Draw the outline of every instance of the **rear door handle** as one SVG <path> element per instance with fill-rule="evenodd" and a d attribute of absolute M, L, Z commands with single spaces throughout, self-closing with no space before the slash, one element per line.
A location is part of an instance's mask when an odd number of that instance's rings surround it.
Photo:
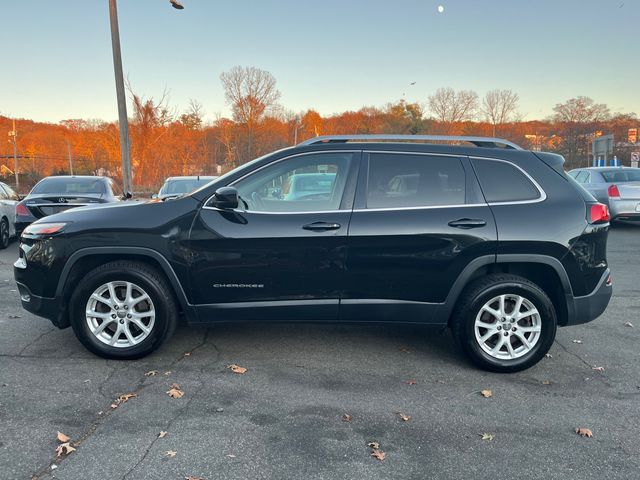
<path fill-rule="evenodd" d="M 310 224 L 304 225 L 302 228 L 306 230 L 320 232 L 340 229 L 341 225 L 337 223 L 315 222 Z"/>
<path fill-rule="evenodd" d="M 479 219 L 472 219 L 465 218 L 449 222 L 448 225 L 455 228 L 465 229 L 480 228 L 486 226 L 486 221 Z"/>

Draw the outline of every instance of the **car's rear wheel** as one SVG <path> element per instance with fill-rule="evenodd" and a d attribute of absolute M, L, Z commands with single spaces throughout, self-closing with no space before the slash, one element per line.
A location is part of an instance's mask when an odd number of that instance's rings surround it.
<path fill-rule="evenodd" d="M 486 370 L 501 372 L 514 372 L 526 369 L 537 363 L 549 350 L 555 338 L 557 325 L 555 311 L 553 304 L 545 292 L 533 282 L 519 276 L 504 274 L 495 274 L 486 277 L 469 286 L 460 299 L 452 320 L 452 327 L 455 335 L 463 350 L 476 365 Z"/>
<path fill-rule="evenodd" d="M 0 249 L 5 249 L 8 247 L 10 238 L 8 221 L 5 219 L 0 220 Z"/>
<path fill-rule="evenodd" d="M 163 275 L 154 269 L 143 263 L 126 261 L 117 261 L 105 264 L 89 272 L 79 283 L 71 298 L 71 322 L 74 332 L 83 345 L 94 353 L 106 358 L 119 359 L 133 359 L 143 357 L 156 349 L 173 333 L 177 320 L 177 309 L 173 294 Z"/>

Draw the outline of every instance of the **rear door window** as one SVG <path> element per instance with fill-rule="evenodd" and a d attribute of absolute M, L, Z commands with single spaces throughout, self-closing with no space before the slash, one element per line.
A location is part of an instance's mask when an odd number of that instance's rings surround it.
<path fill-rule="evenodd" d="M 529 178 L 518 168 L 509 162 L 497 160 L 471 159 L 475 169 L 487 202 L 492 203 L 532 201 L 542 198 L 542 194 Z"/>
<path fill-rule="evenodd" d="M 368 209 L 464 205 L 466 196 L 465 185 L 465 172 L 460 159 L 456 157 L 392 153 L 370 153 L 366 204 Z"/>

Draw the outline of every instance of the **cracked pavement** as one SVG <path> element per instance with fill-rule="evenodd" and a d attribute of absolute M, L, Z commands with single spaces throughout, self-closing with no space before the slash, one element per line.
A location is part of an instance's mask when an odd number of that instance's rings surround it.
<path fill-rule="evenodd" d="M 17 254 L 15 241 L 0 257 L 0 479 L 182 479 L 190 474 L 207 479 L 466 479 L 470 478 L 585 479 L 636 479 L 640 470 L 640 444 L 637 429 L 640 424 L 640 283 L 640 227 L 615 227 L 609 236 L 609 258 L 614 274 L 614 297 L 605 315 L 590 324 L 560 329 L 550 357 L 525 372 L 509 375 L 491 374 L 470 367 L 448 334 L 412 326 L 282 325 L 243 324 L 193 328 L 179 327 L 173 338 L 154 354 L 139 361 L 107 361 L 85 351 L 69 329 L 61 331 L 21 309 L 11 265 Z M 71 437 L 78 450 L 62 460 L 55 458 L 57 430 Z M 372 458 L 366 444 L 376 440 L 387 454 L 384 463 Z M 120 394 L 133 392 L 138 395 L 114 409 L 109 406 Z M 173 400 L 165 392 L 177 382 L 186 395 Z M 576 427 L 591 428 L 594 438 L 582 438 L 573 433 Z M 225 366 L 234 363 L 249 369 L 245 375 L 235 375 Z M 481 389 L 492 389 L 493 398 L 480 397 Z M 412 416 L 408 422 L 400 421 L 397 411 Z M 484 432 L 494 435 L 492 442 L 480 439 Z M 352 422 L 341 421 L 345 412 L 353 416 Z M 174 458 L 164 455 L 169 449 L 178 452 Z M 150 370 L 160 371 L 157 376 L 144 376 Z"/>

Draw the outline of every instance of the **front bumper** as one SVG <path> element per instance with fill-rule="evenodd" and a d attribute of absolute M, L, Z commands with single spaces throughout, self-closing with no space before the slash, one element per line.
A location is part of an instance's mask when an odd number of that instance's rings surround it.
<path fill-rule="evenodd" d="M 613 287 L 612 289 L 611 273 L 608 268 L 603 274 L 595 289 L 588 295 L 576 297 L 567 293 L 568 317 L 566 325 L 574 325 L 583 324 L 594 320 L 598 317 L 606 310 L 612 295 Z"/>
<path fill-rule="evenodd" d="M 65 321 L 66 317 L 65 309 L 61 308 L 60 301 L 56 298 L 50 298 L 34 295 L 27 286 L 20 282 L 16 282 L 17 284 L 23 308 L 31 313 L 49 320 L 56 326 L 60 328 L 65 328 L 69 324 Z"/>

